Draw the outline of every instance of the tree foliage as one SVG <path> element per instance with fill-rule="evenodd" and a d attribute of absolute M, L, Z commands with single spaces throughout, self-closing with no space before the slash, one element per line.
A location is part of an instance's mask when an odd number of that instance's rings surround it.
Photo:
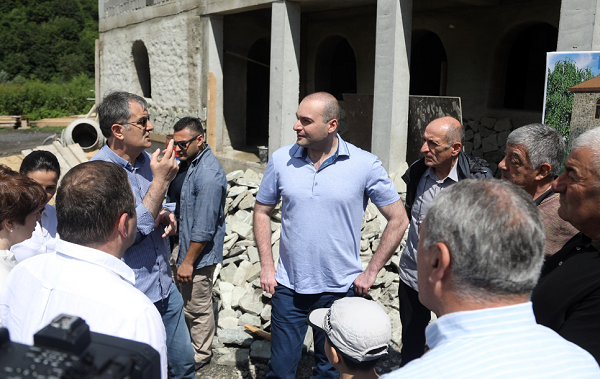
<path fill-rule="evenodd" d="M 553 72 L 548 71 L 548 79 L 546 95 L 546 99 L 545 118 L 544 123 L 557 129 L 565 138 L 569 138 L 570 125 L 573 103 L 574 93 L 569 91 L 568 88 L 593 78 L 595 76 L 589 66 L 585 68 L 578 68 L 573 60 L 568 57 L 555 63 Z"/>
<path fill-rule="evenodd" d="M 93 78 L 94 68 L 94 40 L 98 38 L 98 0 L 0 0 L 0 67 L 0 71 L 5 71 L 11 81 L 17 77 L 47 81 L 68 81 L 81 73 Z"/>

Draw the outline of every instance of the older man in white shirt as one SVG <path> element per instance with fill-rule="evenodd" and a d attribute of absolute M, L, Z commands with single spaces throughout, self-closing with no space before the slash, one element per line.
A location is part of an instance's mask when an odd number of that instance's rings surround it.
<path fill-rule="evenodd" d="M 0 294 L 0 320 L 9 331 L 13 341 L 28 344 L 33 344 L 33 335 L 61 313 L 79 316 L 87 322 L 91 331 L 147 343 L 159 352 L 161 359 L 161 375 L 163 379 L 167 378 L 166 335 L 161 316 L 152 302 L 141 292 L 133 286 L 135 279 L 134 272 L 121 259 L 125 250 L 134 242 L 136 234 L 136 221 L 135 202 L 125 171 L 114 163 L 96 161 L 82 164 L 73 168 L 64 178 L 57 194 L 57 206 L 58 232 L 62 238 L 56 243 L 56 252 L 39 255 L 21 262 L 9 275 Z"/>

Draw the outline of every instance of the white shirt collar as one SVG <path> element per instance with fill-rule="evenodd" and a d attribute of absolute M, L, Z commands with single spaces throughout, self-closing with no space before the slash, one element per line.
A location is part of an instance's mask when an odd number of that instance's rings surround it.
<path fill-rule="evenodd" d="M 81 245 L 74 244 L 63 240 L 58 239 L 56 243 L 56 250 L 57 254 L 61 254 L 72 258 L 91 263 L 102 267 L 117 274 L 123 279 L 133 285 L 135 284 L 135 275 L 131 268 L 119 259 L 109 254 L 102 251 Z"/>

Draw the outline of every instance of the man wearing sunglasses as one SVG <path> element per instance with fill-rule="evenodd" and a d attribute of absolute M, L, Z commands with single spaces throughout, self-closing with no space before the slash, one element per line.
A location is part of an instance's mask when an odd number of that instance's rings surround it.
<path fill-rule="evenodd" d="M 182 295 L 173 284 L 169 262 L 170 252 L 167 237 L 176 232 L 175 216 L 163 207 L 163 201 L 169 184 L 176 174 L 178 169 L 172 142 L 168 146 L 161 161 L 158 160 L 160 152 L 159 148 L 151 155 L 144 151 L 151 146 L 150 133 L 154 128 L 149 119 L 146 100 L 138 95 L 121 91 L 109 93 L 98 107 L 99 122 L 102 133 L 107 139 L 107 144 L 91 159 L 113 162 L 125 169 L 131 188 L 136 199 L 137 233 L 133 245 L 126 250 L 122 259 L 135 272 L 135 287 L 144 293 L 154 304 L 161 315 L 165 327 L 169 375 L 170 378 L 195 378 L 193 351 L 189 334 L 185 324 Z"/>
<path fill-rule="evenodd" d="M 212 355 L 211 346 L 215 330 L 215 323 L 212 302 L 212 280 L 216 265 L 223 262 L 223 248 L 225 232 L 225 218 L 224 209 L 227 191 L 227 182 L 225 173 L 209 146 L 204 143 L 204 129 L 199 119 L 185 116 L 175 124 L 173 137 L 175 149 L 180 159 L 180 170 L 171 184 L 167 193 L 169 201 L 174 201 L 177 205 L 176 213 L 179 223 L 178 249 L 176 262 L 177 270 L 176 278 L 181 290 L 184 302 L 185 315 L 195 353 L 195 365 L 197 370 L 210 362 Z"/>

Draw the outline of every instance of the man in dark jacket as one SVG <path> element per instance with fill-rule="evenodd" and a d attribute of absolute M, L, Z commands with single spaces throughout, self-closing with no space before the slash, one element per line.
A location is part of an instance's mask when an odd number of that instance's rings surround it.
<path fill-rule="evenodd" d="M 410 215 L 410 228 L 406 247 L 402 253 L 399 270 L 400 282 L 399 288 L 400 316 L 402 324 L 402 366 L 423 355 L 425 344 L 425 329 L 431 319 L 430 310 L 421 304 L 418 297 L 417 276 L 417 248 L 419 241 L 419 228 L 425 217 L 430 204 L 434 197 L 445 188 L 461 180 L 468 178 L 477 178 L 492 177 L 492 173 L 487 166 L 486 160 L 467 156 L 461 151 L 464 132 L 462 126 L 459 121 L 451 117 L 441 117 L 428 124 L 424 133 L 424 142 L 420 152 L 425 156 L 412 164 L 402 178 L 407 183 L 407 192 L 405 204 L 407 215 Z"/>

